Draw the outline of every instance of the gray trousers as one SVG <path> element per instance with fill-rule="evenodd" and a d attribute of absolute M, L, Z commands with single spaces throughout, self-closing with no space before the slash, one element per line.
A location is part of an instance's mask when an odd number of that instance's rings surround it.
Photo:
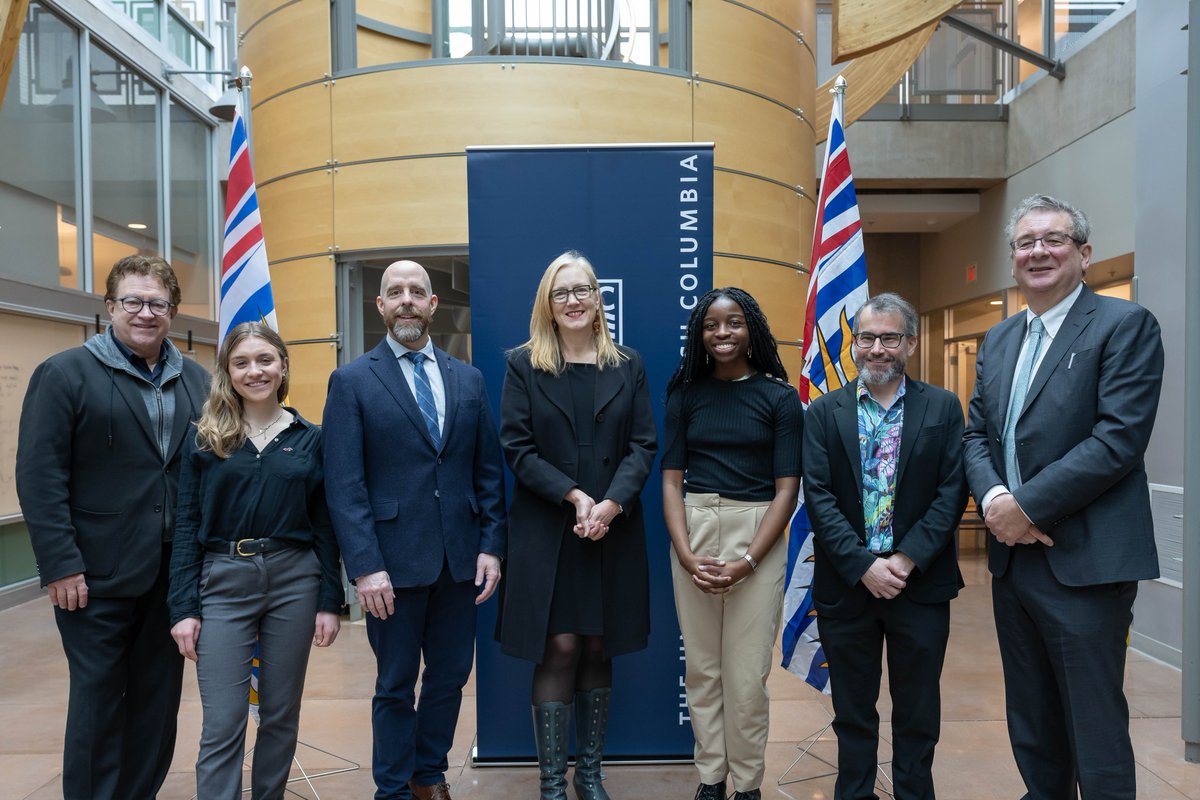
<path fill-rule="evenodd" d="M 198 800 L 238 800 L 242 790 L 242 764 L 247 722 L 252 658 L 257 639 L 259 647 L 259 723 L 251 779 L 253 800 L 283 798 L 296 746 L 303 684 L 314 633 L 320 574 L 317 557 L 311 549 L 286 549 L 250 557 L 207 554 L 201 573 L 201 629 L 197 647 L 197 673 L 203 712 L 203 725 L 196 768 Z"/>

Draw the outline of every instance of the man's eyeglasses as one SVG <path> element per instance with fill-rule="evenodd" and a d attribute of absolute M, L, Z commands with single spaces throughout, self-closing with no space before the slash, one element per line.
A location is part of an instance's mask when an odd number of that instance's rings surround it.
<path fill-rule="evenodd" d="M 896 349 L 900 344 L 906 334 L 893 332 L 878 334 L 863 332 L 854 335 L 854 342 L 861 350 L 868 350 L 872 348 L 877 339 L 885 349 Z"/>
<path fill-rule="evenodd" d="M 573 296 L 576 300 L 581 302 L 589 299 L 595 290 L 595 287 L 591 285 L 580 285 L 567 289 L 558 289 L 551 292 L 550 295 L 551 301 L 556 304 L 564 304 L 569 302 L 569 298 Z"/>
<path fill-rule="evenodd" d="M 1015 252 L 1028 253 L 1032 251 L 1036 245 L 1040 241 L 1046 249 L 1058 249 L 1073 243 L 1082 244 L 1067 234 L 1055 232 L 1041 237 L 1026 237 L 1010 242 L 1010 246 Z"/>
<path fill-rule="evenodd" d="M 139 314 L 144 306 L 149 306 L 151 313 L 156 316 L 163 316 L 167 314 L 174 305 L 174 304 L 166 300 L 157 298 L 148 300 L 135 296 L 126 296 L 118 299 L 117 301 L 125 312 L 131 314 Z"/>

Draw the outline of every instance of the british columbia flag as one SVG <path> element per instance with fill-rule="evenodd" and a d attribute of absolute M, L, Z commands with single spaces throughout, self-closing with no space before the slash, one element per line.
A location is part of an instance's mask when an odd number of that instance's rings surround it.
<path fill-rule="evenodd" d="M 235 113 L 231 144 L 226 204 L 219 314 L 219 341 L 223 342 L 228 330 L 242 322 L 259 321 L 278 331 L 267 256 L 251 160 L 248 132 L 239 106 Z"/>
<path fill-rule="evenodd" d="M 859 307 L 869 298 L 862 228 L 844 134 L 844 79 L 837 80 L 817 209 L 803 336 L 804 363 L 799 381 L 800 398 L 805 409 L 816 397 L 846 385 L 858 375 L 851 354 L 851 322 Z M 783 666 L 819 690 L 829 693 L 828 666 L 820 639 L 811 586 L 813 571 L 813 536 L 802 493 L 790 526 L 782 640 Z"/>

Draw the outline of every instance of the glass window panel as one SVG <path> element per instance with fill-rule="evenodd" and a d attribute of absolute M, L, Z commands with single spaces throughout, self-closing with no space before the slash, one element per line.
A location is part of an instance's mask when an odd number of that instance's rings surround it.
<path fill-rule="evenodd" d="M 156 39 L 160 39 L 160 9 L 158 0 L 112 0 L 113 3 L 141 27 L 148 32 Z"/>
<path fill-rule="evenodd" d="M 1016 42 L 1036 52 L 1045 52 L 1045 46 L 1043 32 L 1043 10 L 1041 1 L 1026 0 L 1017 4 L 1016 13 Z M 1018 60 L 1018 82 L 1024 81 L 1038 71 L 1039 67 L 1027 61 Z"/>
<path fill-rule="evenodd" d="M 172 9 L 168 16 L 167 35 L 167 44 L 172 52 L 191 67 L 195 69 L 208 69 L 206 54 L 208 50 L 200 38 L 196 36 L 188 26 L 182 22 L 176 12 Z"/>
<path fill-rule="evenodd" d="M 209 33 L 208 23 L 207 0 L 170 0 L 170 5 L 202 32 Z"/>
<path fill-rule="evenodd" d="M 125 64 L 94 45 L 90 49 L 91 71 L 91 113 L 93 230 L 92 235 L 94 279 L 93 290 L 103 295 L 104 282 L 111 267 L 120 258 L 134 253 L 155 254 L 159 253 L 157 115 L 158 93 L 154 86 Z"/>
<path fill-rule="evenodd" d="M 1125 5 L 1126 0 L 1055 0 L 1054 26 L 1055 36 L 1054 57 L 1060 59 L 1065 59 L 1072 53 L 1080 39 L 1105 18 Z"/>
<path fill-rule="evenodd" d="M 652 44 L 650 3 L 658 0 L 577 0 L 565 3 L 548 0 L 490 0 L 484 4 L 483 41 L 478 43 L 473 40 L 473 0 L 442 0 L 448 20 L 449 53 L 452 58 L 482 55 L 503 56 L 512 55 L 545 57 L 556 56 L 620 61 L 645 65 L 653 64 L 657 49 Z M 659 28 L 665 28 L 666 16 L 659 19 Z"/>
<path fill-rule="evenodd" d="M 181 312 L 213 320 L 212 288 L 213 284 L 213 263 L 211 243 L 211 226 L 209 213 L 211 190 L 210 128 L 199 117 L 172 101 L 170 108 L 170 166 L 171 262 L 179 279 L 182 292 Z"/>
<path fill-rule="evenodd" d="M 82 288 L 77 260 L 76 177 L 78 158 L 75 133 L 79 116 L 77 53 L 77 32 L 36 2 L 29 5 L 0 115 L 0 253 L 0 275 L 40 285 Z"/>

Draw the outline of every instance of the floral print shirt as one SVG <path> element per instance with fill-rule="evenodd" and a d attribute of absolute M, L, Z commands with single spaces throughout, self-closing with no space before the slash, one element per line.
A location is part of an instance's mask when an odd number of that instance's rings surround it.
<path fill-rule="evenodd" d="M 867 550 L 873 553 L 891 553 L 894 548 L 892 529 L 896 480 L 903 423 L 904 397 L 906 390 L 906 380 L 903 376 L 892 405 L 886 410 L 873 398 L 862 381 L 858 381 L 858 434 L 862 473 L 862 490 Z"/>

